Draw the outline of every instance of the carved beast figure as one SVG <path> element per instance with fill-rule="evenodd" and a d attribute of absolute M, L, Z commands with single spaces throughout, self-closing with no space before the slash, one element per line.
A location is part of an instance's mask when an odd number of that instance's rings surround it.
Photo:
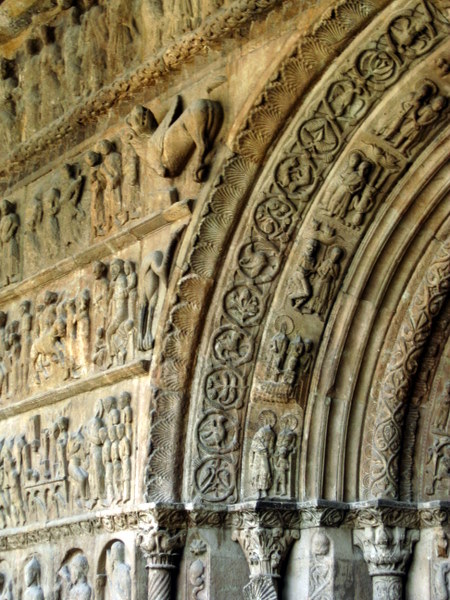
<path fill-rule="evenodd" d="M 220 129 L 223 119 L 223 113 L 221 105 L 217 102 L 205 99 L 198 99 L 183 110 L 181 96 L 177 96 L 172 106 L 159 125 L 151 110 L 141 105 L 136 106 L 131 112 L 126 121 L 133 133 L 132 142 L 142 161 L 162 177 L 175 177 L 182 172 L 193 153 L 195 153 L 194 172 L 195 181 L 200 182 L 205 179 L 207 170 L 205 160 Z"/>

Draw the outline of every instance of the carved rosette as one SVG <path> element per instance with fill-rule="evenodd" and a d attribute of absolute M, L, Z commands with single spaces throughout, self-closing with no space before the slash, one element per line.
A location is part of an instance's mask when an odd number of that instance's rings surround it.
<path fill-rule="evenodd" d="M 371 576 L 373 585 L 373 600 L 403 600 L 403 578 L 407 571 L 407 567 L 414 543 L 419 540 L 419 533 L 413 530 L 409 530 L 399 527 L 388 527 L 381 525 L 374 528 L 368 527 L 363 531 L 354 531 L 354 544 L 361 548 Z"/>
<path fill-rule="evenodd" d="M 300 538 L 300 531 L 293 529 L 287 529 L 278 526 L 270 527 L 264 520 L 264 515 L 248 515 L 232 533 L 232 540 L 239 542 L 246 557 L 250 572 L 250 582 L 244 587 L 244 597 L 248 600 L 257 600 L 261 597 L 274 599 L 278 598 L 276 581 L 280 576 L 281 567 L 293 542 Z M 261 590 L 265 593 L 261 596 Z"/>
<path fill-rule="evenodd" d="M 146 568 L 148 571 L 148 587 L 147 596 L 148 600 L 170 600 L 171 596 L 172 582 L 172 572 L 176 569 L 179 550 L 183 547 L 186 537 L 186 532 L 183 530 L 170 530 L 160 527 L 155 520 L 142 528 L 137 537 L 137 544 L 144 556 L 146 561 Z"/>

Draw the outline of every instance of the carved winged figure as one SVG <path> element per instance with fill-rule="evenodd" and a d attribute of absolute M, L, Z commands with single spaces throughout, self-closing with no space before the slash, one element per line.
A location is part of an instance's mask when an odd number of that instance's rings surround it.
<path fill-rule="evenodd" d="M 184 169 L 191 156 L 195 152 L 194 167 L 194 180 L 201 183 L 206 177 L 206 167 L 205 160 L 220 129 L 223 119 L 223 113 L 221 105 L 217 102 L 205 99 L 198 99 L 183 110 L 181 95 L 177 96 L 168 112 L 159 125 L 150 109 L 140 105 L 136 106 L 127 118 L 127 122 L 133 133 L 133 144 L 139 156 L 144 163 L 162 177 L 174 177 L 179 175 Z"/>

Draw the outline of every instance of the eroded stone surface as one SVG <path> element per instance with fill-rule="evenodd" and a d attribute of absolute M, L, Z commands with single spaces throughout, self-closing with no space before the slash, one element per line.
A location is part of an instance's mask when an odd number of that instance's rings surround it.
<path fill-rule="evenodd" d="M 105 0 L 0 3 L 0 187 L 0 599 L 37 598 L 128 600 L 211 599 L 445 599 L 450 597 L 449 542 L 449 473 L 450 425 L 448 365 L 450 253 L 448 137 L 449 92 L 448 13 L 442 0 L 309 2 L 272 1 L 199 3 Z"/>

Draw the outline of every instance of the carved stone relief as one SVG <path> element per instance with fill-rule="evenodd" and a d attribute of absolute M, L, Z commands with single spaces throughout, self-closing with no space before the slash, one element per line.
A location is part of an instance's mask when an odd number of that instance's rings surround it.
<path fill-rule="evenodd" d="M 135 472 L 135 444 L 133 399 L 129 391 L 123 391 L 117 396 L 107 396 L 96 400 L 93 415 L 72 418 L 66 409 L 62 415 L 60 410 L 54 409 L 49 419 L 37 414 L 29 418 L 24 429 L 16 428 L 17 424 L 10 424 L 8 430 L 2 429 L 0 435 L 0 511 L 2 528 L 14 528 L 37 521 L 44 521 L 97 508 L 127 504 L 132 498 L 132 479 Z"/>

